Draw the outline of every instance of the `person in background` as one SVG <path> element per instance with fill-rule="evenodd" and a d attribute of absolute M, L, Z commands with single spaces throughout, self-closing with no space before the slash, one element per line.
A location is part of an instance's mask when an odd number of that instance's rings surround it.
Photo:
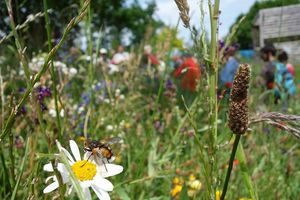
<path fill-rule="evenodd" d="M 117 51 L 118 52 L 114 54 L 111 61 L 111 64 L 118 65 L 120 65 L 129 60 L 129 56 L 128 52 L 126 52 L 124 51 L 124 47 L 121 45 L 119 45 Z"/>
<path fill-rule="evenodd" d="M 278 61 L 281 63 L 285 64 L 287 69 L 293 77 L 294 75 L 295 77 L 295 70 L 293 65 L 289 63 L 288 62 L 288 55 L 285 51 L 281 51 L 278 55 Z"/>
<path fill-rule="evenodd" d="M 275 87 L 275 83 L 274 81 L 275 77 L 274 77 L 276 66 L 275 68 L 276 61 L 276 57 L 275 59 L 276 54 L 276 50 L 274 46 L 271 44 L 265 46 L 261 49 L 260 54 L 261 58 L 264 62 L 265 63 L 262 69 L 260 75 L 260 79 L 257 81 L 261 84 L 266 85 L 264 86 L 268 89 L 272 89 Z"/>
<path fill-rule="evenodd" d="M 189 54 L 185 54 L 184 56 L 183 54 L 183 61 L 181 65 L 174 71 L 174 77 L 177 78 L 181 77 L 181 88 L 185 91 L 192 92 L 192 93 L 196 91 L 197 82 L 200 80 L 201 73 L 199 65 L 198 65 L 196 60 L 193 56 Z"/>
<path fill-rule="evenodd" d="M 286 96 L 288 97 L 294 95 L 296 91 L 296 87 L 294 83 L 293 76 L 290 72 L 286 65 L 288 56 L 287 57 L 287 53 L 285 51 L 281 51 L 278 55 L 278 62 L 276 62 L 275 67 L 276 65 L 275 78 L 276 87 L 275 90 L 275 98 L 280 99 L 282 99 L 284 94 L 288 95 Z"/>
<path fill-rule="evenodd" d="M 130 57 L 128 52 L 124 51 L 124 47 L 121 45 L 119 45 L 117 51 L 113 56 L 109 64 L 108 65 L 108 73 L 111 75 L 120 72 L 124 72 L 124 64 L 125 64 L 129 61 Z"/>
<path fill-rule="evenodd" d="M 69 53 L 68 56 L 65 57 L 66 59 L 67 64 L 70 65 L 74 63 L 75 63 L 82 53 L 81 51 L 80 53 L 80 49 L 73 46 L 69 49 Z"/>
<path fill-rule="evenodd" d="M 173 69 L 176 69 L 182 64 L 183 60 L 182 62 L 182 58 L 179 54 L 178 56 L 174 56 L 172 59 Z"/>
<path fill-rule="evenodd" d="M 145 45 L 144 48 L 144 53 L 142 57 L 141 63 L 141 67 L 143 68 L 147 68 L 148 64 L 150 64 L 150 66 L 155 67 L 153 66 L 157 66 L 159 65 L 159 61 L 155 55 L 153 54 L 152 53 L 152 47 L 149 45 Z"/>
<path fill-rule="evenodd" d="M 99 62 L 102 63 L 100 64 L 109 63 L 108 54 L 108 53 L 107 49 L 103 48 L 100 49 Z"/>
<path fill-rule="evenodd" d="M 230 46 L 225 50 L 223 60 L 224 58 L 225 64 L 225 65 L 223 69 L 221 70 L 220 75 L 220 79 L 221 85 L 226 87 L 227 88 L 231 88 L 234 78 L 236 72 L 239 66 L 239 63 L 235 56 L 236 51 L 238 50 L 238 46 L 234 45 Z"/>

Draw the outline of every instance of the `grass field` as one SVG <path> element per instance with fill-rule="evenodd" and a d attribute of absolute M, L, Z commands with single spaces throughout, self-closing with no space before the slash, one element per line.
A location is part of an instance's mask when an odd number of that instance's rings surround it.
<path fill-rule="evenodd" d="M 73 140 L 77 143 L 81 157 L 85 154 L 84 147 L 87 138 L 100 141 L 115 137 L 122 138 L 118 143 L 110 145 L 115 156 L 114 165 L 109 163 L 101 164 L 102 174 L 101 191 L 108 191 L 111 199 L 133 200 L 194 199 L 221 199 L 229 160 L 236 136 L 228 127 L 229 95 L 219 95 L 216 90 L 219 60 L 217 50 L 217 39 L 213 37 L 211 42 L 201 45 L 208 48 L 208 52 L 198 52 L 197 47 L 191 51 L 197 56 L 207 54 L 209 59 L 200 58 L 207 68 L 201 77 L 196 94 L 182 94 L 179 82 L 172 77 L 172 69 L 169 64 L 170 58 L 167 54 L 162 58 L 166 63 L 166 70 L 162 72 L 152 69 L 141 69 L 139 65 L 142 49 L 138 47 L 132 51 L 132 58 L 122 66 L 121 72 L 112 75 L 108 73 L 107 66 L 98 64 L 91 51 L 74 57 L 60 48 L 72 28 L 80 21 L 89 20 L 84 17 L 90 2 L 86 1 L 77 17 L 67 25 L 61 41 L 55 47 L 49 42 L 49 50 L 26 56 L 25 46 L 17 32 L 12 31 L 15 40 L 0 43 L 2 45 L 0 87 L 1 91 L 0 180 L 0 199 L 87 199 L 86 192 L 87 186 L 83 186 L 82 180 L 89 180 L 90 171 L 77 172 L 73 163 L 68 162 L 69 156 L 61 149 L 60 144 L 70 152 L 74 152 L 74 146 L 69 149 L 69 141 Z M 241 60 L 241 64 L 247 62 L 251 65 L 251 78 L 248 98 L 250 121 L 258 120 L 261 112 L 285 113 L 284 119 L 271 120 L 278 127 L 266 123 L 251 123 L 247 132 L 241 136 L 228 185 L 226 199 L 300 199 L 300 187 L 299 138 L 293 136 L 298 134 L 299 120 L 296 116 L 300 111 L 298 87 L 296 96 L 289 99 L 287 107 L 281 103 L 274 105 L 272 92 L 265 91 L 256 82 L 262 63 L 256 59 L 249 61 Z M 44 189 L 54 181 L 60 185 L 57 189 L 46 194 Z M 103 179 L 105 172 L 115 176 L 107 178 L 114 186 L 113 190 Z M 212 35 L 216 34 L 216 21 L 212 20 Z M 213 13 L 218 13 L 218 4 L 211 8 Z M 92 199 L 102 196 L 91 191 Z M 298 67 L 296 81 L 300 79 Z M 49 170 L 49 162 L 55 167 Z M 100 47 L 98 41 L 96 46 L 96 52 Z M 82 173 L 83 178 L 78 178 L 78 173 Z M 115 165 L 117 171 L 110 170 Z M 74 190 L 69 194 L 70 186 Z M 171 45 L 167 51 L 173 50 Z"/>

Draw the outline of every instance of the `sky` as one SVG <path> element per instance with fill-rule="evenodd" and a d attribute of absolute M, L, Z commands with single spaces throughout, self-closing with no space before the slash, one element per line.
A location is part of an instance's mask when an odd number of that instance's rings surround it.
<path fill-rule="evenodd" d="M 219 33 L 221 39 L 228 33 L 230 27 L 235 21 L 238 16 L 242 13 L 246 13 L 256 0 L 220 0 L 220 9 L 221 13 L 220 16 L 220 20 Z M 154 17 L 161 19 L 165 24 L 175 26 L 178 20 L 179 14 L 177 7 L 174 0 L 155 0 L 157 5 L 157 9 Z M 200 26 L 199 20 L 200 16 L 200 0 L 187 0 L 190 8 L 191 24 L 196 26 L 198 29 Z M 183 26 L 182 22 L 180 22 L 179 29 L 179 37 L 184 39 L 185 43 L 189 43 L 190 35 L 189 31 L 185 28 Z M 209 14 L 207 5 L 209 0 L 203 0 L 205 6 L 206 4 L 205 11 L 205 24 L 208 30 L 209 28 Z M 151 2 L 153 0 L 137 0 L 143 7 L 147 2 Z"/>

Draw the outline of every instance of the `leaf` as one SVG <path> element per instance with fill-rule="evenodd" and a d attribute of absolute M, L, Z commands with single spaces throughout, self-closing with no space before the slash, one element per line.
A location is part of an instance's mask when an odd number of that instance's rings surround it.
<path fill-rule="evenodd" d="M 130 200 L 130 197 L 128 195 L 127 190 L 126 192 L 125 188 L 119 187 L 116 191 L 119 196 L 121 200 Z"/>
<path fill-rule="evenodd" d="M 240 143 L 237 150 L 237 157 L 239 161 L 240 164 L 239 165 L 242 172 L 243 179 L 250 194 L 252 199 L 254 200 L 258 199 L 258 197 L 255 189 L 254 188 L 253 183 L 251 179 L 251 177 L 249 173 L 246 161 L 245 154 L 243 148 L 242 143 Z"/>

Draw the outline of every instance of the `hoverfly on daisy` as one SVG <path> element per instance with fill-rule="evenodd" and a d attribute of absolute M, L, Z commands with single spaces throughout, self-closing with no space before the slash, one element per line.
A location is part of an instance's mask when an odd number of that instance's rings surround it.
<path fill-rule="evenodd" d="M 115 159 L 111 146 L 113 144 L 119 143 L 121 140 L 121 138 L 119 137 L 114 137 L 104 141 L 93 140 L 87 139 L 85 142 L 84 151 L 85 149 L 87 156 L 88 154 L 87 162 L 92 157 L 93 159 L 97 164 L 102 165 L 103 163 L 104 167 L 106 167 L 106 163 L 111 163 Z"/>
<path fill-rule="evenodd" d="M 86 199 L 91 199 L 91 194 L 89 188 L 91 187 L 99 199 L 104 200 L 109 200 L 110 198 L 108 192 L 113 191 L 113 184 L 105 178 L 116 175 L 123 171 L 123 167 L 119 165 L 108 163 L 104 165 L 100 163 L 97 163 L 92 160 L 88 160 L 89 154 L 85 153 L 83 161 L 81 158 L 79 149 L 75 141 L 71 140 L 69 142 L 72 155 L 64 148 L 63 149 L 58 141 L 57 144 L 60 151 L 68 158 L 68 162 L 75 176 L 81 187 L 83 192 Z M 66 167 L 63 163 L 58 163 L 57 168 L 62 178 L 62 183 L 70 186 L 69 193 L 71 192 L 73 187 L 71 184 L 70 176 L 69 172 Z M 46 187 L 43 192 L 45 193 L 49 193 L 55 190 L 60 186 L 57 177 L 54 175 L 47 178 L 46 181 L 47 182 L 51 179 L 54 181 Z M 44 171 L 50 172 L 54 172 L 53 164 L 49 163 L 43 166 Z"/>

